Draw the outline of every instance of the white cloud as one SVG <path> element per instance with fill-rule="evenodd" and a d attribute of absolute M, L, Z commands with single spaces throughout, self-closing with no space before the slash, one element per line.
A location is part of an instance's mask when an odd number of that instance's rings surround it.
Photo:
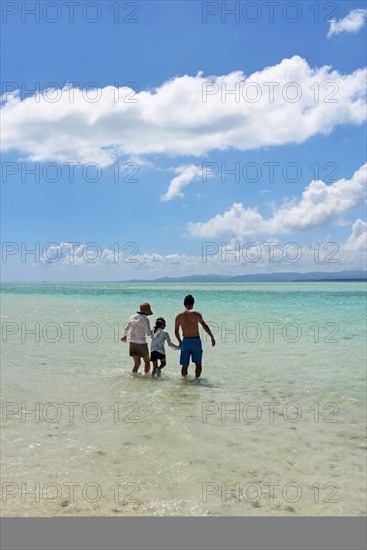
<path fill-rule="evenodd" d="M 367 15 L 367 9 L 355 9 L 347 14 L 347 16 L 340 20 L 333 20 L 329 21 L 330 25 L 329 31 L 327 36 L 329 38 L 334 35 L 343 32 L 357 33 L 364 25 Z"/>
<path fill-rule="evenodd" d="M 125 253 L 118 253 L 108 248 L 100 250 L 98 261 L 90 261 L 93 257 L 93 248 L 81 243 L 77 248 L 70 243 L 62 243 L 50 246 L 43 254 L 39 263 L 19 261 L 19 256 L 9 256 L 8 261 L 4 263 L 4 280 L 82 280 L 107 280 L 152 279 L 167 276 L 174 277 L 197 274 L 240 275 L 246 273 L 251 274 L 281 272 L 335 272 L 345 270 L 366 270 L 366 236 L 367 222 L 357 218 L 352 225 L 350 235 L 343 241 L 336 242 L 330 235 L 318 238 L 319 244 L 316 252 L 315 243 L 299 244 L 292 237 L 292 242 L 282 241 L 273 237 L 261 239 L 235 240 L 201 243 L 199 255 L 187 255 L 175 253 L 163 255 L 156 252 L 136 253 L 133 259 Z M 60 256 L 60 249 L 62 254 L 59 260 L 55 262 L 49 261 Z"/>
<path fill-rule="evenodd" d="M 302 57 L 296 56 L 247 76 L 239 71 L 220 76 L 203 77 L 202 72 L 195 76 L 180 76 L 164 83 L 154 91 L 142 91 L 132 96 L 130 89 L 107 87 L 95 90 L 99 101 L 91 102 L 84 90 L 66 86 L 58 91 L 58 101 L 50 101 L 50 95 L 41 92 L 22 101 L 19 93 L 9 94 L 2 101 L 2 146 L 4 151 L 19 150 L 31 161 L 98 163 L 104 168 L 122 157 L 145 156 L 149 154 L 163 154 L 173 156 L 201 156 L 211 151 L 228 149 L 249 150 L 267 146 L 303 142 L 318 134 L 328 134 L 339 124 L 362 124 L 366 117 L 365 85 L 366 69 L 359 69 L 350 74 L 343 75 L 327 66 L 312 69 Z M 235 88 L 236 94 L 225 94 Z M 253 102 L 256 93 L 258 100 Z"/>
<path fill-rule="evenodd" d="M 323 181 L 313 181 L 306 187 L 299 201 L 287 202 L 276 209 L 271 217 L 265 218 L 258 212 L 257 208 L 245 208 L 242 203 L 235 203 L 223 214 L 218 214 L 206 222 L 190 223 L 188 229 L 191 236 L 202 238 L 211 238 L 226 235 L 242 238 L 249 235 L 278 233 L 283 234 L 323 227 L 348 212 L 365 204 L 366 194 L 366 171 L 367 163 L 355 172 L 350 180 L 341 179 L 327 186 Z"/>
<path fill-rule="evenodd" d="M 343 244 L 342 249 L 343 255 L 345 258 L 359 254 L 360 254 L 366 268 L 366 263 L 367 235 L 367 223 L 361 219 L 357 219 L 352 226 L 352 231 L 351 235 L 347 238 Z"/>
<path fill-rule="evenodd" d="M 197 255 L 179 254 L 160 254 L 156 252 L 139 253 L 138 246 L 135 254 L 131 255 L 131 249 L 122 252 L 98 246 L 94 248 L 91 244 L 55 243 L 43 249 L 40 261 L 36 262 L 32 255 L 26 262 L 20 260 L 20 252 L 16 255 L 11 254 L 3 264 L 3 280 L 48 280 L 105 281 L 137 279 L 153 279 L 163 277 L 175 277 L 198 274 L 235 275 L 294 271 L 300 273 L 313 271 L 324 272 L 336 272 L 344 270 L 366 270 L 366 251 L 367 223 L 358 218 L 352 225 L 350 234 L 344 241 L 335 242 L 335 238 L 329 235 L 319 236 L 317 249 L 314 242 L 299 244 L 292 237 L 291 242 L 281 241 L 274 237 L 259 239 L 230 239 L 226 242 L 201 242 Z"/>
<path fill-rule="evenodd" d="M 191 164 L 192 165 L 188 165 L 177 167 L 174 171 L 180 175 L 173 178 L 170 183 L 169 187 L 166 192 L 161 199 L 163 201 L 168 201 L 176 197 L 183 197 L 181 190 L 184 186 L 188 185 L 193 179 L 202 177 L 202 168 Z"/>

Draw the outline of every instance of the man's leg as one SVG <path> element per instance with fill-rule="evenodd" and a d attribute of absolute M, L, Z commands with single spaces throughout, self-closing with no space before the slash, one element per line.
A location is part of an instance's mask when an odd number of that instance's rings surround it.
<path fill-rule="evenodd" d="M 141 362 L 141 358 L 137 355 L 133 355 L 134 365 L 132 372 L 138 372 L 138 370 L 140 366 Z"/>
<path fill-rule="evenodd" d="M 181 369 L 181 374 L 183 378 L 186 378 L 188 374 L 188 369 L 190 362 L 190 355 L 189 342 L 191 342 L 184 337 L 183 340 L 181 347 L 180 359 Z"/>
<path fill-rule="evenodd" d="M 200 378 L 200 377 L 202 370 L 202 353 L 203 355 L 201 339 L 199 338 L 198 338 L 193 341 L 193 361 L 195 364 L 195 373 L 196 379 Z"/>
<path fill-rule="evenodd" d="M 181 369 L 181 373 L 182 377 L 186 378 L 186 377 L 188 373 L 188 366 L 190 365 L 183 365 Z"/>
<path fill-rule="evenodd" d="M 197 379 L 200 378 L 201 373 L 202 371 L 202 367 L 201 363 L 195 363 L 195 375 Z"/>

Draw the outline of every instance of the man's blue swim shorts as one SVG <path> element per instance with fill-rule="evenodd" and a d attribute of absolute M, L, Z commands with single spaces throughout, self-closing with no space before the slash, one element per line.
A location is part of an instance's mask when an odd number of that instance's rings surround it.
<path fill-rule="evenodd" d="M 201 364 L 203 351 L 202 348 L 202 343 L 200 337 L 188 338 L 184 336 L 182 343 L 180 358 L 180 365 L 190 365 L 190 357 L 192 357 L 192 362 Z"/>

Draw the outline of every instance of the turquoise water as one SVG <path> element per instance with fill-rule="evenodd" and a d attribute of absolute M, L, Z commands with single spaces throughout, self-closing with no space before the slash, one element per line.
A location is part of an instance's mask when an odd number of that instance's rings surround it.
<path fill-rule="evenodd" d="M 366 408 L 365 284 L 359 283 L 311 283 L 213 283 L 209 284 L 53 283 L 7 283 L 2 286 L 2 514 L 12 516 L 111 515 L 356 515 L 365 514 Z M 167 366 L 158 380 L 141 374 L 133 378 L 127 344 L 119 342 L 125 322 L 143 301 L 150 301 L 155 317 L 164 316 L 172 339 L 175 315 L 181 310 L 184 295 L 191 292 L 218 342 L 213 349 L 204 333 L 203 380 L 195 383 L 193 365 L 187 382 L 180 380 L 179 352 L 167 348 Z"/>

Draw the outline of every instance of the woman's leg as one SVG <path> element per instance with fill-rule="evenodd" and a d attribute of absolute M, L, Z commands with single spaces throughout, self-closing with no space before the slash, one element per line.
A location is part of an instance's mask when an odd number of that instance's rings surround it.
<path fill-rule="evenodd" d="M 132 372 L 138 372 L 138 370 L 140 366 L 141 362 L 141 358 L 137 355 L 133 355 L 134 365 Z"/>
<path fill-rule="evenodd" d="M 143 357 L 143 359 L 145 364 L 144 369 L 146 374 L 149 373 L 150 369 L 150 361 L 149 354 Z"/>

